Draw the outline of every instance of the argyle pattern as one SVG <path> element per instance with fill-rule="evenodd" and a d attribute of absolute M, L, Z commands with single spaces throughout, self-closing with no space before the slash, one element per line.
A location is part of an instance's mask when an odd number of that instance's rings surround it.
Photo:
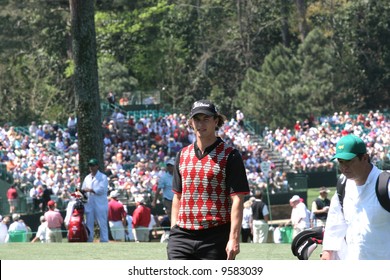
<path fill-rule="evenodd" d="M 205 229 L 225 224 L 230 221 L 230 211 L 231 207 L 230 190 L 227 190 L 225 181 L 226 177 L 226 169 L 227 159 L 233 148 L 221 142 L 216 148 L 200 160 L 196 156 L 193 144 L 183 148 L 180 158 L 180 173 L 182 177 L 182 187 L 181 202 L 178 220 L 179 227 L 191 230 L 198 230 Z"/>

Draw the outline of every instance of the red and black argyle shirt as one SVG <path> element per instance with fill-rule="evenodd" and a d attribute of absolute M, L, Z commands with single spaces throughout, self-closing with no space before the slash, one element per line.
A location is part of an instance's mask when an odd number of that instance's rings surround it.
<path fill-rule="evenodd" d="M 248 193 L 249 189 L 246 177 L 244 165 L 240 156 L 234 170 L 241 170 L 236 174 L 240 174 L 241 180 L 244 184 L 238 184 L 234 183 L 236 189 L 230 188 L 226 182 L 227 174 L 226 174 L 229 155 L 234 151 L 238 155 L 237 150 L 220 140 L 211 151 L 200 158 L 196 156 L 195 147 L 194 143 L 182 149 L 179 159 L 179 168 L 181 188 L 172 190 L 177 193 L 181 193 L 180 207 L 178 221 L 177 225 L 182 228 L 190 230 L 198 230 L 205 229 L 225 224 L 230 222 L 230 218 L 231 202 L 230 195 L 236 193 Z"/>

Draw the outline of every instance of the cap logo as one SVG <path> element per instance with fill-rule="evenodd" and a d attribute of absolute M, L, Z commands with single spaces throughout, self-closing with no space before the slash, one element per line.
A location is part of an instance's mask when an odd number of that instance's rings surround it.
<path fill-rule="evenodd" d="M 341 150 L 344 149 L 344 145 L 339 145 L 338 148 L 339 149 Z"/>
<path fill-rule="evenodd" d="M 194 102 L 192 106 L 190 117 L 191 118 L 195 115 L 201 113 L 211 116 L 215 116 L 217 114 L 217 110 L 214 104 L 207 100 L 199 100 L 195 102 Z"/>
<path fill-rule="evenodd" d="M 199 102 L 195 102 L 193 106 L 193 109 L 200 107 L 210 107 L 210 104 Z"/>

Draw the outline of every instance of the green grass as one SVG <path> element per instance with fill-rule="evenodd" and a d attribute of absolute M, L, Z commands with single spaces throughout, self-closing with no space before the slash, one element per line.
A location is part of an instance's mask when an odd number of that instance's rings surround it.
<path fill-rule="evenodd" d="M 146 243 L 122 242 L 110 242 L 108 243 L 52 243 L 48 244 L 36 243 L 15 243 L 1 244 L 0 249 L 0 259 L 3 260 L 167 260 L 166 249 L 167 244 L 155 242 Z M 293 255 L 290 248 L 291 244 L 272 244 L 274 243 L 259 244 L 243 243 L 241 246 L 241 253 L 237 256 L 237 260 L 298 260 Z M 311 259 L 319 259 L 320 248 L 317 248 L 313 254 Z"/>
<path fill-rule="evenodd" d="M 126 242 L 92 243 L 67 243 L 65 238 L 63 243 L 53 243 L 49 244 L 35 243 L 9 243 L 0 245 L 0 259 L 3 260 L 166 260 L 166 244 L 157 242 L 143 243 Z M 298 260 L 293 255 L 290 248 L 291 244 L 272 244 L 274 243 L 259 244 L 241 243 L 241 252 L 237 257 L 238 260 Z M 318 195 L 318 189 L 308 189 L 307 204 L 308 208 L 311 209 L 311 203 Z M 317 248 L 310 259 L 318 259 L 321 249 Z M 330 188 L 329 199 L 334 194 L 335 188 Z"/>

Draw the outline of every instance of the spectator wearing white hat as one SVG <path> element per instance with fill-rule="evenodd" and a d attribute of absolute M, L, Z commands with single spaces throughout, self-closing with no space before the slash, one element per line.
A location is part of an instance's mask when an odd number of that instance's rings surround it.
<path fill-rule="evenodd" d="M 41 216 L 40 219 L 41 224 L 39 226 L 37 230 L 36 236 L 32 239 L 31 243 L 33 243 L 37 241 L 38 239 L 41 243 L 45 243 L 46 241 L 46 235 L 47 223 L 44 216 Z"/>
<path fill-rule="evenodd" d="M 115 241 L 125 241 L 125 232 L 127 235 L 127 229 L 126 216 L 127 214 L 122 203 L 118 200 L 119 194 L 118 190 L 113 190 L 110 194 L 110 200 L 108 204 L 108 219 L 110 231 L 112 236 Z"/>
<path fill-rule="evenodd" d="M 298 195 L 294 195 L 290 200 L 290 206 L 292 207 L 291 218 L 291 223 L 293 227 L 293 234 L 292 238 L 293 238 L 299 233 L 310 226 L 310 214 L 306 206 L 302 200 Z"/>
<path fill-rule="evenodd" d="M 25 231 L 26 235 L 27 235 L 28 230 L 26 225 L 21 218 L 19 214 L 15 213 L 12 215 L 12 219 L 13 221 L 10 225 L 8 229 L 8 234 L 6 238 L 5 243 L 9 242 L 10 239 L 10 235 L 14 232 Z"/>
<path fill-rule="evenodd" d="M 12 216 L 13 224 L 12 222 L 8 230 L 9 231 L 24 230 L 27 232 L 27 228 L 23 221 L 21 219 L 19 214 L 14 213 Z"/>

